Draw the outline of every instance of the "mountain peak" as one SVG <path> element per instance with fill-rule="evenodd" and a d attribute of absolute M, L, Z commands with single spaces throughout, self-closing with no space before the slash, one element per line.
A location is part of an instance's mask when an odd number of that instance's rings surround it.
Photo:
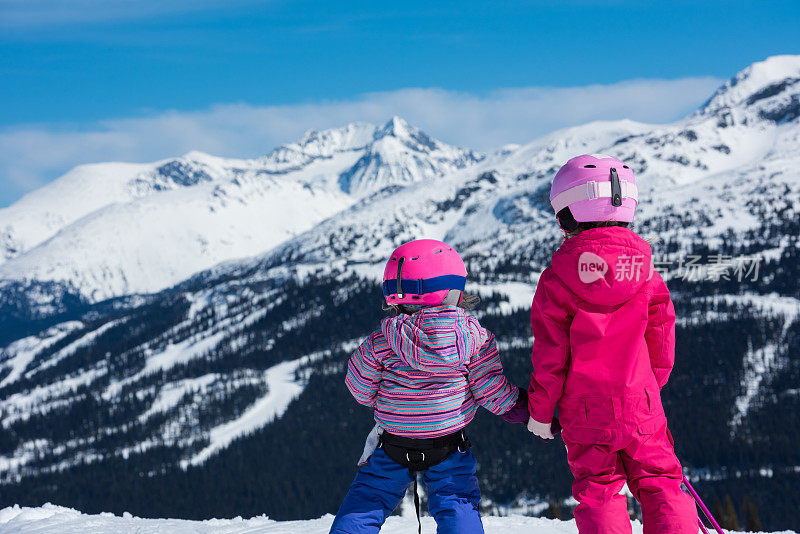
<path fill-rule="evenodd" d="M 337 153 L 361 149 L 373 141 L 376 127 L 371 124 L 360 122 L 353 122 L 341 127 L 322 130 L 308 130 L 300 140 L 277 147 L 262 159 L 266 162 L 271 163 L 277 171 L 290 169 L 307 164 L 313 159 L 330 157 Z"/>
<path fill-rule="evenodd" d="M 398 116 L 394 116 L 381 126 L 375 129 L 372 142 L 367 146 L 364 154 L 351 168 L 340 175 L 339 185 L 343 192 L 360 196 L 371 193 L 389 185 L 405 185 L 442 176 L 473 164 L 483 159 L 483 155 L 464 149 L 448 145 L 427 135 Z"/>
<path fill-rule="evenodd" d="M 375 126 L 371 124 L 360 122 L 351 122 L 344 126 L 322 130 L 308 130 L 299 141 L 285 146 L 291 146 L 296 145 L 307 150 L 332 150 L 336 151 L 349 150 L 361 148 L 367 144 L 371 133 L 375 130 Z"/>
<path fill-rule="evenodd" d="M 407 149 L 417 152 L 429 153 L 449 146 L 429 136 L 400 117 L 394 116 L 380 127 L 375 130 L 374 141 L 371 146 L 372 151 L 380 151 L 391 150 L 391 146 L 403 146 Z"/>
<path fill-rule="evenodd" d="M 792 99 L 792 94 L 797 95 L 800 91 L 800 55 L 779 55 L 769 57 L 762 61 L 754 63 L 742 70 L 720 87 L 701 109 L 701 113 L 712 114 L 724 109 L 735 107 L 749 107 L 755 104 L 761 105 L 761 101 L 782 96 Z M 781 114 L 770 113 L 768 117 L 774 120 L 785 119 Z M 789 116 L 789 120 L 795 117 Z"/>
<path fill-rule="evenodd" d="M 413 133 L 419 132 L 419 130 L 409 125 L 407 121 L 398 116 L 394 116 L 376 130 L 376 138 L 382 137 L 388 135 L 401 138 L 408 137 Z"/>
<path fill-rule="evenodd" d="M 337 153 L 372 148 L 384 141 L 398 142 L 416 150 L 424 149 L 433 150 L 438 146 L 439 142 L 431 138 L 398 116 L 394 116 L 381 126 L 360 122 L 353 122 L 341 127 L 322 130 L 308 130 L 298 141 L 280 146 L 269 153 L 265 158 L 279 167 L 291 167 L 305 164 L 314 159 L 330 157 Z"/>

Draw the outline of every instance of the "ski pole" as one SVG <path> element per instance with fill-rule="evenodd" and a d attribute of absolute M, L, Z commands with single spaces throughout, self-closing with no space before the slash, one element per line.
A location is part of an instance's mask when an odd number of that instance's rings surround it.
<path fill-rule="evenodd" d="M 691 495 L 703 513 L 710 522 L 718 534 L 725 534 L 702 500 L 685 475 L 683 477 L 683 482 Z M 704 533 L 704 534 L 708 534 L 708 531 L 701 520 L 699 520 L 700 526 Z"/>

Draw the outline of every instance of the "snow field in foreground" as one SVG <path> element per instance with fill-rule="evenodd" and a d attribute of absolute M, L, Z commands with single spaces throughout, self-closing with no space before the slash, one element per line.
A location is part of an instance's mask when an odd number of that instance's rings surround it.
<path fill-rule="evenodd" d="M 55 534 L 165 534 L 327 534 L 333 518 L 329 515 L 312 520 L 277 522 L 264 516 L 247 519 L 215 519 L 204 521 L 193 521 L 169 519 L 140 519 L 125 513 L 122 518 L 111 514 L 87 515 L 71 509 L 48 504 L 42 507 L 32 508 L 14 506 L 0 510 L 0 534 L 20 533 Z M 546 519 L 517 516 L 505 517 L 487 517 L 483 520 L 487 534 L 536 534 L 577 533 L 574 521 L 565 522 Z M 387 534 L 408 534 L 417 530 L 416 518 L 390 517 L 381 532 Z M 431 517 L 423 517 L 423 533 L 430 534 L 436 533 L 435 523 Z M 641 533 L 641 526 L 634 523 L 634 533 Z"/>
<path fill-rule="evenodd" d="M 245 520 L 241 518 L 194 521 L 170 519 L 143 519 L 134 517 L 126 512 L 121 518 L 111 514 L 87 515 L 72 509 L 48 504 L 38 508 L 31 508 L 15 506 L 0 510 L 0 534 L 22 533 L 53 534 L 165 534 L 327 534 L 334 516 L 328 515 L 312 520 L 277 522 L 263 516 Z M 486 534 L 543 534 L 578 533 L 574 520 L 564 521 L 527 517 L 517 515 L 508 517 L 483 517 Z M 416 532 L 417 526 L 415 517 L 389 517 L 381 532 L 385 534 L 405 534 Z M 431 517 L 423 517 L 423 533 L 430 534 L 436 533 L 436 525 Z M 641 524 L 633 522 L 633 534 L 642 534 Z M 774 534 L 796 534 L 792 530 Z"/>

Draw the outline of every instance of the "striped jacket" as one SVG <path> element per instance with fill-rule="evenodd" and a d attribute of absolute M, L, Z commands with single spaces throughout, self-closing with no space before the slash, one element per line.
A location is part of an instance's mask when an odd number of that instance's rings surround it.
<path fill-rule="evenodd" d="M 442 436 L 460 430 L 471 421 L 479 405 L 498 415 L 506 413 L 515 405 L 519 390 L 505 379 L 493 334 L 482 327 L 477 320 L 459 308 L 451 306 L 439 306 L 424 309 L 411 315 L 403 315 L 384 319 L 379 330 L 372 333 L 355 351 L 349 359 L 346 380 L 347 387 L 358 402 L 375 408 L 375 421 L 390 433 L 413 438 L 429 438 Z"/>

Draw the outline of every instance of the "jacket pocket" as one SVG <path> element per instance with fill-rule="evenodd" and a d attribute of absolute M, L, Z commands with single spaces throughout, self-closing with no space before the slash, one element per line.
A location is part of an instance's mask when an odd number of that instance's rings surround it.
<path fill-rule="evenodd" d="M 664 410 L 659 390 L 648 389 L 645 391 L 646 395 L 649 414 L 655 416 L 660 415 L 664 415 Z"/>
<path fill-rule="evenodd" d="M 651 435 L 660 432 L 666 425 L 666 419 L 662 416 L 656 416 L 639 422 L 636 426 L 637 432 L 641 435 Z"/>
<path fill-rule="evenodd" d="M 613 399 L 609 397 L 569 397 L 563 398 L 559 405 L 559 416 L 565 427 L 570 426 L 577 428 L 604 430 L 615 426 L 617 422 L 614 414 Z"/>
<path fill-rule="evenodd" d="M 565 441 L 582 444 L 611 445 L 614 441 L 614 432 L 610 429 L 603 429 L 580 427 L 567 427 L 565 426 L 562 431 L 562 436 Z"/>

